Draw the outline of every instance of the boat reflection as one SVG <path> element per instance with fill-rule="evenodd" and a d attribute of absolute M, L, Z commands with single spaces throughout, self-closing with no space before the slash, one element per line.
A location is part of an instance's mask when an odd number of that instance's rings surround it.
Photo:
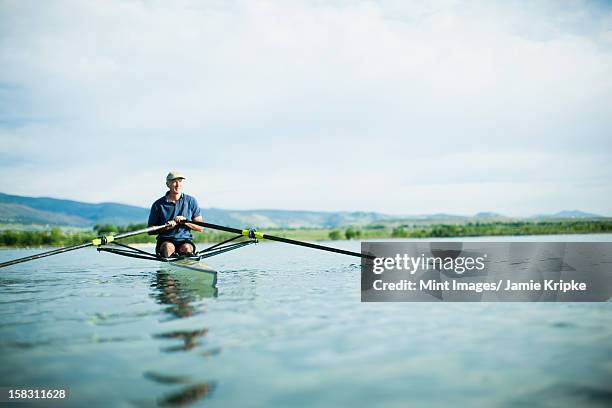
<path fill-rule="evenodd" d="M 162 351 L 168 352 L 187 351 L 196 348 L 198 345 L 198 338 L 206 336 L 208 329 L 204 328 L 199 330 L 187 331 L 176 331 L 163 333 L 155 335 L 154 338 L 167 339 L 179 339 L 185 343 L 181 345 L 163 348 Z"/>
<path fill-rule="evenodd" d="M 165 305 L 164 312 L 167 317 L 164 321 L 188 318 L 207 312 L 201 300 L 208 298 L 213 298 L 217 296 L 217 288 L 211 284 L 211 280 L 208 274 L 186 269 L 168 268 L 157 271 L 151 282 L 151 296 L 158 304 Z M 164 387 L 172 387 L 171 391 L 163 392 L 162 396 L 156 399 L 156 404 L 162 406 L 186 406 L 195 403 L 212 394 L 217 384 L 213 381 L 202 381 L 189 375 L 172 375 L 151 371 L 146 371 L 144 377 Z M 154 338 L 167 343 L 172 342 L 172 346 L 165 346 L 159 349 L 164 353 L 178 353 L 194 351 L 203 346 L 208 332 L 208 328 L 201 328 L 166 331 L 154 334 Z M 220 348 L 205 350 L 199 355 L 206 357 L 219 354 Z"/>
<path fill-rule="evenodd" d="M 185 269 L 166 268 L 158 271 L 155 276 L 155 279 L 151 286 L 154 290 L 152 296 L 160 304 L 168 305 L 166 312 L 176 318 L 183 318 L 192 316 L 200 312 L 191 303 L 207 298 L 216 297 L 218 293 L 218 289 L 210 283 L 210 277 L 203 273 Z"/>
<path fill-rule="evenodd" d="M 202 383 L 189 386 L 181 390 L 180 392 L 172 393 L 162 398 L 157 400 L 157 403 L 162 406 L 183 406 L 195 403 L 201 400 L 212 392 L 216 387 L 215 383 Z"/>
<path fill-rule="evenodd" d="M 192 383 L 188 377 L 178 376 L 168 376 L 150 372 L 145 372 L 144 377 L 163 385 L 183 385 L 177 390 L 165 393 L 163 396 L 156 399 L 156 405 L 161 406 L 186 406 L 197 402 L 210 395 L 216 389 L 216 383 L 212 381 L 197 383 Z"/>

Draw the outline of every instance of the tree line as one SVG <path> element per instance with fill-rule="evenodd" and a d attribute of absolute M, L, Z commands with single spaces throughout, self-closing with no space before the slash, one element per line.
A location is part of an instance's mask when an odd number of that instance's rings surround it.
<path fill-rule="evenodd" d="M 384 238 L 428 238 L 461 237 L 513 235 L 542 235 L 575 234 L 608 233 L 612 232 L 612 220 L 561 220 L 559 221 L 539 221 L 535 222 L 525 221 L 516 221 L 506 222 L 502 221 L 490 222 L 470 222 L 463 224 L 400 225 L 392 228 L 368 227 L 362 230 L 349 227 L 345 231 L 335 230 L 330 232 L 328 237 L 332 240 Z"/>
<path fill-rule="evenodd" d="M 291 232 L 291 238 L 311 240 L 316 239 L 345 240 L 397 238 L 429 238 L 516 235 L 588 234 L 595 233 L 612 233 L 612 220 L 562 220 L 558 221 L 513 221 L 479 222 L 460 224 L 401 225 L 392 227 L 377 225 L 366 226 L 362 228 L 351 226 L 344 229 L 296 230 L 275 230 L 275 235 L 286 236 L 285 232 Z M 108 224 L 98 224 L 90 231 L 70 232 L 55 228 L 45 231 L 0 230 L 0 246 L 7 247 L 60 246 L 79 244 L 91 240 L 100 235 L 116 234 L 146 228 L 146 224 L 131 224 L 123 226 Z M 207 230 L 203 233 L 194 233 L 194 241 L 199 242 L 219 242 L 234 236 L 230 233 Z M 121 241 L 125 243 L 155 243 L 155 235 L 141 234 Z M 314 239 L 313 231 L 319 231 Z"/>

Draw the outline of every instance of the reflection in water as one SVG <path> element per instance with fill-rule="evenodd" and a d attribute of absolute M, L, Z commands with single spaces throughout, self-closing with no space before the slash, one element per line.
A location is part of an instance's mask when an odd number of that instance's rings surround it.
<path fill-rule="evenodd" d="M 219 348 L 215 348 L 208 350 L 207 350 L 202 353 L 201 352 L 201 356 L 206 357 L 211 357 L 220 354 L 221 350 L 220 346 Z"/>
<path fill-rule="evenodd" d="M 151 295 L 158 303 L 169 306 L 164 311 L 173 319 L 182 319 L 206 312 L 195 303 L 205 298 L 217 297 L 217 289 L 210 284 L 210 280 L 203 273 L 187 270 L 159 270 L 155 276 L 151 285 L 152 291 Z M 194 382 L 189 376 L 177 375 L 170 375 L 149 371 L 144 373 L 144 377 L 159 384 L 168 385 L 183 385 L 178 390 L 166 393 L 156 401 L 159 406 L 185 406 L 196 402 L 211 394 L 217 385 L 213 382 Z M 155 334 L 153 338 L 166 340 L 170 339 L 181 340 L 183 344 L 161 348 L 162 353 L 188 352 L 202 345 L 200 340 L 208 334 L 208 328 L 199 328 L 192 330 L 181 330 L 171 331 Z M 205 352 L 201 356 L 212 356 L 220 353 L 220 348 Z"/>
<path fill-rule="evenodd" d="M 206 298 L 217 296 L 217 288 L 210 285 L 208 278 L 204 273 L 188 270 L 161 270 L 156 273 L 154 282 L 151 285 L 155 290 L 152 295 L 160 304 L 170 305 L 165 311 L 175 318 L 183 318 L 192 316 L 201 312 L 191 305 L 191 303 Z"/>
<path fill-rule="evenodd" d="M 204 383 L 192 385 L 183 389 L 179 392 L 170 394 L 158 400 L 157 401 L 160 406 L 182 406 L 194 403 L 202 399 L 211 393 L 217 385 L 214 383 Z"/>
<path fill-rule="evenodd" d="M 204 337 L 208 331 L 205 327 L 204 329 L 189 331 L 180 331 L 168 332 L 160 334 L 155 335 L 154 338 L 173 339 L 180 339 L 184 341 L 184 345 L 178 346 L 170 347 L 162 349 L 163 351 L 168 352 L 185 351 L 190 350 L 194 348 L 198 345 L 197 340 L 200 337 Z"/>
<path fill-rule="evenodd" d="M 163 384 L 187 384 L 191 382 L 188 376 L 178 376 L 166 375 L 153 372 L 149 371 L 144 373 L 144 377 L 153 381 Z"/>

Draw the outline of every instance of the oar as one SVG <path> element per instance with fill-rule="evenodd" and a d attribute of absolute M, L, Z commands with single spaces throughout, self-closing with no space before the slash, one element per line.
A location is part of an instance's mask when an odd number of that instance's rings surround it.
<path fill-rule="evenodd" d="M 253 229 L 239 229 L 203 222 L 187 220 L 183 223 L 189 223 L 212 229 L 234 233 L 251 238 L 264 239 L 286 243 L 306 247 L 337 253 L 368 259 L 374 259 L 374 256 L 367 254 L 363 254 L 356 252 L 310 243 L 266 234 L 256 231 Z"/>
<path fill-rule="evenodd" d="M 24 262 L 54 255 L 87 247 L 104 245 L 115 240 L 137 235 L 146 233 L 161 229 L 166 227 L 166 225 L 159 226 L 154 226 L 138 230 L 122 233 L 115 235 L 102 236 L 85 243 L 61 248 L 13 260 L 1 263 L 0 264 L 0 268 Z"/>

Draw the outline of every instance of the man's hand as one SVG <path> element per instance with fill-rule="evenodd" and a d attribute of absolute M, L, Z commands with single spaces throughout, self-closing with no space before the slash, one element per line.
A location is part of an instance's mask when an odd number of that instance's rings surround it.
<path fill-rule="evenodd" d="M 184 222 L 187 219 L 183 216 L 179 216 L 181 215 L 177 216 L 174 219 L 175 222 L 178 223 Z"/>
<path fill-rule="evenodd" d="M 166 228 L 168 229 L 172 229 L 176 227 L 177 226 L 177 222 L 175 220 L 171 220 L 167 222 L 166 223 Z"/>
<path fill-rule="evenodd" d="M 188 220 L 185 219 L 185 217 L 179 216 L 174 219 L 182 218 L 181 219 L 182 224 L 191 230 L 199 232 L 203 232 L 204 228 L 198 225 L 192 223 Z M 193 218 L 193 221 L 203 222 L 203 220 L 202 216 L 197 216 Z"/>

